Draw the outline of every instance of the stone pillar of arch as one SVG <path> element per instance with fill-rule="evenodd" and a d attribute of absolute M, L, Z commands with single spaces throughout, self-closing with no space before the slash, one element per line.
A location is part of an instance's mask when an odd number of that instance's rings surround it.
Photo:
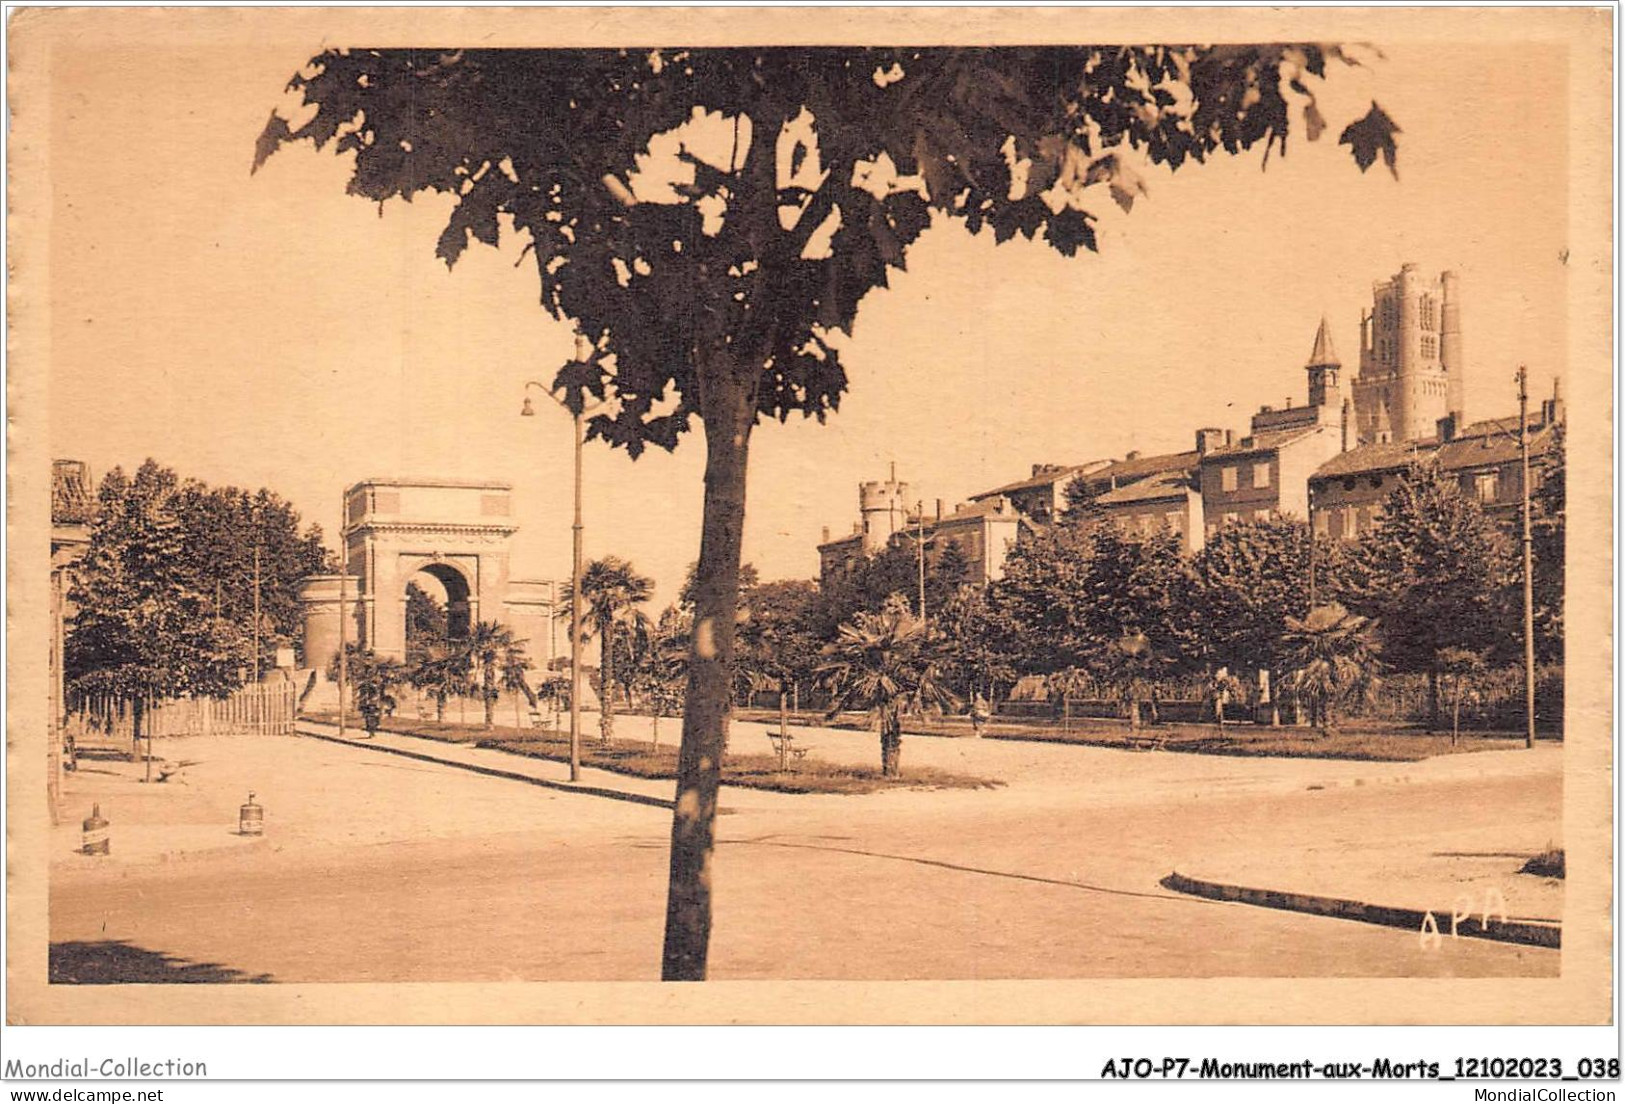
<path fill-rule="evenodd" d="M 304 576 L 299 593 L 303 616 L 303 667 L 314 669 L 324 676 L 338 653 L 340 641 L 340 598 L 343 576 L 336 574 Z M 350 622 L 345 638 L 353 644 L 360 638 L 361 625 L 356 580 L 352 575 L 343 589 L 344 603 Z"/>

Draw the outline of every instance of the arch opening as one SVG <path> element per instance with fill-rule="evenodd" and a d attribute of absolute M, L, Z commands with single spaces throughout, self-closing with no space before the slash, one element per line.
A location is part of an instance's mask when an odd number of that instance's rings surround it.
<path fill-rule="evenodd" d="M 406 580 L 403 598 L 403 633 L 408 661 L 415 660 L 433 649 L 452 645 L 468 638 L 471 628 L 471 587 L 465 576 L 455 568 L 444 564 L 429 564 L 412 573 Z"/>

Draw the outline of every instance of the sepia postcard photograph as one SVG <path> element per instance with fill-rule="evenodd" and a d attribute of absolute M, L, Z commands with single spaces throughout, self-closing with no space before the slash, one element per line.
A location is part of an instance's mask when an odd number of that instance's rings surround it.
<path fill-rule="evenodd" d="M 12 1024 L 1605 1024 L 1614 1004 L 1612 11 L 1604 9 L 373 9 L 22 9 L 10 17 L 6 1020 Z"/>

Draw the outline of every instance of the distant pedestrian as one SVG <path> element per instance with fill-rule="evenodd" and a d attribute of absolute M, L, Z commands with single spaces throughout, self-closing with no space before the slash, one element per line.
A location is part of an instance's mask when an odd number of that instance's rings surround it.
<path fill-rule="evenodd" d="M 973 696 L 969 714 L 973 729 L 973 735 L 978 738 L 984 735 L 985 726 L 992 714 L 987 701 L 978 691 Z"/>

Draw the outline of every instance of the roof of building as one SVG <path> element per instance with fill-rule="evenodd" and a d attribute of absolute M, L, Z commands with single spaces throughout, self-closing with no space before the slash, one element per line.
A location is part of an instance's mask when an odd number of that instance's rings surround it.
<path fill-rule="evenodd" d="M 1098 496 L 1094 502 L 1101 506 L 1112 506 L 1178 498 L 1183 498 L 1191 489 L 1190 474 L 1184 470 L 1167 470 L 1122 486 Z"/>
<path fill-rule="evenodd" d="M 1016 521 L 1020 515 L 1007 503 L 1001 499 L 983 499 L 964 504 L 953 512 L 938 519 L 926 518 L 927 527 L 974 520 L 992 516 L 997 516 Z"/>
<path fill-rule="evenodd" d="M 1311 354 L 1307 363 L 1307 367 L 1340 367 L 1340 362 L 1334 350 L 1327 318 L 1323 315 L 1320 322 Z"/>
<path fill-rule="evenodd" d="M 1091 483 L 1113 480 L 1120 486 L 1127 482 L 1144 478 L 1166 472 L 1191 472 L 1198 466 L 1202 454 L 1195 450 L 1185 452 L 1137 457 L 1114 462 L 1097 471 L 1089 473 Z"/>
<path fill-rule="evenodd" d="M 1402 468 L 1431 454 L 1434 442 L 1412 441 L 1368 444 L 1340 453 L 1316 470 L 1311 478 L 1323 478 Z"/>
<path fill-rule="evenodd" d="M 1078 465 L 1058 466 L 1048 469 L 1026 479 L 974 494 L 969 497 L 973 502 L 1057 483 L 1078 474 L 1096 471 L 1111 462 L 1103 460 L 1093 460 Z"/>
<path fill-rule="evenodd" d="M 820 550 L 832 548 L 856 542 L 861 543 L 863 535 L 860 531 L 819 543 L 816 547 Z"/>
<path fill-rule="evenodd" d="M 1369 444 L 1338 454 L 1316 471 L 1313 478 L 1328 478 L 1402 469 L 1414 462 L 1436 457 L 1445 470 L 1461 470 L 1516 461 L 1520 456 L 1520 445 L 1516 436 L 1517 416 L 1473 423 L 1465 431 L 1448 442 L 1433 438 L 1403 442 Z M 1531 427 L 1529 445 L 1531 458 L 1543 456 L 1554 444 L 1553 426 L 1542 424 Z"/>
<path fill-rule="evenodd" d="M 1238 457 L 1262 452 L 1273 451 L 1313 433 L 1319 428 L 1318 423 L 1275 430 L 1267 430 L 1244 437 L 1232 444 L 1211 449 L 1202 457 L 1203 462 L 1214 459 Z"/>
<path fill-rule="evenodd" d="M 51 520 L 53 524 L 62 525 L 84 524 L 92 521 L 95 505 L 87 466 L 83 462 L 71 460 L 54 460 L 52 468 L 51 503 Z"/>

